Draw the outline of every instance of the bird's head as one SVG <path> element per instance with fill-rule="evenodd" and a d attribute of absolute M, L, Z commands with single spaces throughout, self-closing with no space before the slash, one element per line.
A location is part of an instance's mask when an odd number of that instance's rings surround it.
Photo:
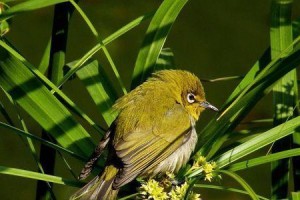
<path fill-rule="evenodd" d="M 214 111 L 218 111 L 217 108 L 206 101 L 205 94 L 203 87 L 198 77 L 191 73 L 186 71 L 180 70 L 163 70 L 154 74 L 155 77 L 158 78 L 164 82 L 169 83 L 171 89 L 175 99 L 177 103 L 180 103 L 195 120 L 198 120 L 200 113 L 206 109 L 209 109 Z"/>

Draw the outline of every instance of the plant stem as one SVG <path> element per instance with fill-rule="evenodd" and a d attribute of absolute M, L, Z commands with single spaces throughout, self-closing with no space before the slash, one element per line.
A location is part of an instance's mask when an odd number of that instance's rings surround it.
<path fill-rule="evenodd" d="M 292 0 L 287 1 L 285 0 L 272 0 L 271 11 L 271 28 L 270 32 L 271 42 L 271 56 L 273 60 L 275 58 L 291 44 L 293 40 L 291 18 Z M 274 112 L 274 126 L 283 123 L 291 117 L 298 114 L 294 112 L 294 108 L 297 104 L 297 95 L 298 91 L 297 85 L 296 70 L 293 70 L 287 74 L 274 86 L 273 90 Z M 288 193 L 289 185 L 289 175 L 291 167 L 290 159 L 286 158 L 271 163 L 272 172 L 272 176 L 271 199 L 287 199 L 289 195 Z M 286 150 L 292 148 L 292 136 L 288 136 L 274 143 L 272 147 L 272 152 L 274 153 Z M 293 50 L 287 52 L 287 56 L 292 51 Z"/>
<path fill-rule="evenodd" d="M 65 56 L 67 43 L 67 39 L 69 19 L 71 14 L 74 10 L 70 3 L 62 3 L 56 5 L 54 11 L 54 15 L 52 33 L 51 47 L 50 54 L 50 60 L 48 72 L 48 77 L 56 86 L 63 77 L 63 68 L 65 64 Z M 46 174 L 53 174 L 55 166 L 55 158 L 56 154 L 55 150 L 44 145 L 41 145 L 40 154 L 40 161 L 44 168 Z M 44 181 L 38 181 L 36 195 L 36 200 L 45 199 L 55 198 L 56 197 L 51 197 L 49 192 L 48 187 Z M 42 132 L 42 139 L 52 140 L 48 134 L 44 129 Z"/>

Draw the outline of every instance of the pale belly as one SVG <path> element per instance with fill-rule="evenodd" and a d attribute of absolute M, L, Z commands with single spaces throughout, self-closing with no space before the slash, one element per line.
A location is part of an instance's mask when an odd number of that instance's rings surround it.
<path fill-rule="evenodd" d="M 187 141 L 167 158 L 163 161 L 155 168 L 154 167 L 153 175 L 155 175 L 159 173 L 170 172 L 178 172 L 179 169 L 188 162 L 192 152 L 194 151 L 197 141 L 198 137 L 195 129 L 194 126 L 191 131 L 191 134 Z"/>

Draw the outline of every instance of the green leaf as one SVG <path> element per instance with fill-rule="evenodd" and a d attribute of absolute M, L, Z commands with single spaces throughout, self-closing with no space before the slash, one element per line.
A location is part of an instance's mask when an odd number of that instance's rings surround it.
<path fill-rule="evenodd" d="M 171 49 L 169 48 L 163 48 L 159 55 L 159 57 L 155 65 L 154 70 L 155 71 L 165 69 L 174 69 L 176 67 L 175 64 L 174 55 Z"/>
<path fill-rule="evenodd" d="M 43 74 L 45 74 L 45 72 L 46 72 L 49 65 L 50 57 L 51 41 L 52 40 L 49 40 L 45 49 L 39 65 L 38 67 L 39 71 Z"/>
<path fill-rule="evenodd" d="M 8 124 L 1 122 L 0 121 L 0 126 L 6 129 L 11 130 L 7 133 L 14 133 L 19 135 L 22 136 L 32 139 L 43 144 L 56 150 L 61 152 L 66 153 L 80 160 L 85 161 L 87 160 L 86 157 L 84 157 L 73 152 L 69 150 L 58 145 L 43 139 L 32 134 L 19 129 Z"/>
<path fill-rule="evenodd" d="M 273 153 L 269 155 L 257 157 L 249 160 L 244 161 L 230 165 L 229 168 L 230 171 L 235 171 L 247 169 L 253 167 L 264 164 L 279 160 L 281 159 L 288 158 L 296 156 L 300 156 L 300 148 L 295 148 L 297 149 L 291 149 L 276 153 Z"/>
<path fill-rule="evenodd" d="M 52 89 L 51 92 L 52 94 L 56 93 L 56 95 L 60 97 L 61 101 L 76 114 L 80 117 L 87 121 L 98 133 L 102 134 L 106 131 L 100 127 L 88 116 L 78 108 L 74 102 L 70 99 L 57 87 L 48 79 L 38 70 L 33 66 L 23 57 L 11 47 L 1 40 L 0 41 L 0 45 L 13 56 L 17 58 L 18 60 L 22 62 L 23 65 L 29 69 L 31 73 L 35 76 L 41 81 L 42 81 L 44 85 L 48 88 Z"/>
<path fill-rule="evenodd" d="M 237 97 L 248 85 L 252 83 L 255 78 L 260 72 L 262 69 L 266 67 L 266 66 L 270 61 L 271 60 L 270 55 L 270 49 L 267 49 L 262 56 L 254 65 L 248 72 L 241 82 L 238 85 L 226 101 L 223 106 L 223 108 L 227 107 L 233 100 L 237 98 Z"/>
<path fill-rule="evenodd" d="M 204 136 L 204 139 L 201 140 L 206 142 L 204 144 L 199 143 L 196 148 L 201 150 L 197 153 L 209 158 L 215 154 L 219 150 L 220 146 L 215 146 L 214 143 L 218 142 L 219 138 L 232 131 L 235 127 L 259 100 L 264 96 L 271 90 L 274 83 L 280 78 L 288 72 L 296 67 L 300 64 L 300 50 L 294 50 L 292 54 L 285 58 L 279 57 L 275 59 L 264 68 L 255 78 L 239 95 L 226 109 L 221 110 L 220 115 L 215 117 L 204 129 L 200 134 Z M 299 36 L 293 43 L 294 46 L 299 45 Z"/>
<path fill-rule="evenodd" d="M 278 57 L 293 41 L 291 20 L 292 14 L 292 1 L 280 0 L 273 0 L 271 3 L 271 20 L 270 37 L 271 55 L 272 59 Z M 276 83 L 273 89 L 273 94 L 274 126 L 284 122 L 291 117 L 296 116 L 294 110 L 297 106 L 298 91 L 296 69 L 288 73 Z M 271 163 L 272 175 L 271 198 L 274 199 L 287 199 L 289 195 L 288 192 L 289 188 L 290 158 L 275 161 Z M 272 147 L 272 152 L 280 152 L 289 149 L 292 145 L 292 136 L 290 136 L 275 142 Z M 290 47 L 290 51 L 284 52 L 283 56 L 289 55 L 292 50 Z"/>
<path fill-rule="evenodd" d="M 0 112 L 4 118 L 9 124 L 13 124 L 13 122 L 10 116 L 6 110 L 4 106 L 0 100 Z"/>
<path fill-rule="evenodd" d="M 128 93 L 127 92 L 127 91 L 124 84 L 116 67 L 110 54 L 99 35 L 94 26 L 87 16 L 74 0 L 69 0 L 70 2 L 75 8 L 82 17 L 83 19 L 86 23 L 97 40 L 102 47 L 102 49 L 115 75 L 124 94 Z"/>
<path fill-rule="evenodd" d="M 87 156 L 93 151 L 94 145 L 89 134 L 85 130 L 79 123 L 75 121 L 71 114 L 50 92 L 32 73 L 25 65 L 5 49 L 0 46 L 0 84 L 6 92 L 8 92 L 15 101 L 34 119 L 48 132 L 55 138 L 60 145 L 73 151 L 80 155 Z"/>
<path fill-rule="evenodd" d="M 239 159 L 244 157 L 249 154 L 277 140 L 293 133 L 299 129 L 300 125 L 300 116 L 299 116 L 283 124 L 277 126 L 265 132 L 234 148 L 220 155 L 216 158 L 214 159 L 217 163 L 218 167 L 222 168 L 230 164 Z"/>
<path fill-rule="evenodd" d="M 201 184 L 195 184 L 194 186 L 195 188 L 199 188 L 212 189 L 225 191 L 238 193 L 243 194 L 249 195 L 248 194 L 248 192 L 246 191 L 234 188 L 222 186 L 215 185 Z M 262 196 L 257 195 L 258 198 L 264 200 L 270 200 Z"/>
<path fill-rule="evenodd" d="M 183 7 L 187 2 L 187 0 L 165 0 L 160 6 L 152 19 L 150 24 L 148 28 L 141 48 L 140 49 L 135 65 L 132 79 L 131 88 L 134 88 L 145 80 L 151 73 L 159 57 L 162 48 L 166 40 L 168 34 L 175 20 Z"/>
<path fill-rule="evenodd" d="M 64 2 L 68 2 L 68 0 L 27 0 L 27 1 L 19 3 L 11 7 L 4 12 L 0 15 L 0 21 L 6 19 L 7 19 L 18 13 L 31 11 L 34 10 L 50 6 L 60 3 Z"/>
<path fill-rule="evenodd" d="M 69 70 L 65 76 L 63 78 L 58 85 L 60 87 L 71 77 L 80 69 L 84 66 L 85 62 L 86 62 L 95 54 L 101 49 L 105 46 L 109 44 L 120 37 L 121 36 L 126 33 L 130 30 L 134 28 L 153 16 L 152 12 L 151 14 L 144 15 L 137 18 L 124 26 L 115 32 L 113 33 L 103 40 L 103 45 L 99 44 L 99 43 L 96 45 L 83 56 L 77 61 L 75 65 L 73 65 L 71 70 Z"/>
<path fill-rule="evenodd" d="M 99 65 L 97 60 L 85 64 L 87 65 L 85 66 L 76 72 L 76 73 L 79 78 L 83 83 L 85 85 L 88 92 L 94 101 L 97 106 L 98 110 L 100 111 L 104 119 L 108 126 L 113 122 L 116 117 L 116 113 L 114 112 L 113 111 L 112 106 L 116 99 L 117 99 L 117 95 L 116 92 L 112 86 L 112 84 L 102 67 Z"/>
<path fill-rule="evenodd" d="M 300 200 L 300 192 L 292 192 L 291 195 L 292 193 L 292 198 L 290 199 L 295 200 Z"/>
<path fill-rule="evenodd" d="M 77 181 L 75 181 L 71 180 L 56 176 L 44 174 L 36 172 L 25 170 L 14 168 L 4 166 L 0 166 L 0 174 L 2 174 L 16 176 L 38 180 L 39 180 L 56 183 L 57 184 L 66 185 L 74 187 L 81 187 L 85 184 L 84 183 Z"/>
<path fill-rule="evenodd" d="M 259 199 L 255 192 L 254 191 L 245 180 L 241 178 L 238 174 L 225 170 L 220 170 L 218 171 L 229 176 L 233 178 L 247 191 L 249 196 L 254 200 L 258 200 Z"/>

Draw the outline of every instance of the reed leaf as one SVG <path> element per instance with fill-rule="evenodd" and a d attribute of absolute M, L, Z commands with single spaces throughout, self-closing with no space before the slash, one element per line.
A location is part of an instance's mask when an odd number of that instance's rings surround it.
<path fill-rule="evenodd" d="M 26 170 L 15 168 L 8 167 L 4 166 L 0 166 L 0 174 L 16 176 L 20 177 L 33 179 L 37 180 L 46 181 L 58 184 L 71 186 L 74 187 L 80 187 L 84 185 L 84 184 L 78 181 L 71 180 L 56 176 L 44 174 L 36 172 Z"/>
<path fill-rule="evenodd" d="M 138 55 L 135 65 L 133 73 L 131 87 L 132 89 L 143 82 L 153 71 L 169 32 L 175 20 L 183 7 L 187 2 L 187 0 L 164 0 L 160 6 L 153 17 L 148 28 Z"/>
<path fill-rule="evenodd" d="M 280 55 L 293 41 L 291 17 L 292 11 L 292 1 L 280 0 L 273 0 L 271 4 L 271 21 L 270 36 L 271 40 L 270 44 L 271 48 L 271 57 L 273 59 Z M 296 70 L 292 70 L 279 80 L 275 85 L 273 89 L 274 115 L 274 125 L 277 125 L 286 121 L 287 119 L 297 115 L 294 111 L 297 104 L 297 94 L 298 94 Z M 289 157 L 284 159 L 278 160 L 271 163 L 272 173 L 272 188 L 271 186 L 272 199 L 287 199 L 289 195 L 288 193 L 289 187 L 289 176 L 291 164 Z M 272 148 L 272 153 L 280 152 L 291 148 L 292 139 L 292 135 L 275 142 Z M 285 52 L 282 56 L 287 56 L 290 52 Z"/>
<path fill-rule="evenodd" d="M 0 46 L 0 84 L 5 91 L 10 94 L 14 101 L 15 101 L 34 119 L 49 133 L 55 138 L 60 145 L 73 151 L 83 156 L 88 156 L 95 146 L 89 135 L 81 125 L 75 120 L 71 114 L 50 92 L 31 72 L 25 65 L 4 48 Z"/>

